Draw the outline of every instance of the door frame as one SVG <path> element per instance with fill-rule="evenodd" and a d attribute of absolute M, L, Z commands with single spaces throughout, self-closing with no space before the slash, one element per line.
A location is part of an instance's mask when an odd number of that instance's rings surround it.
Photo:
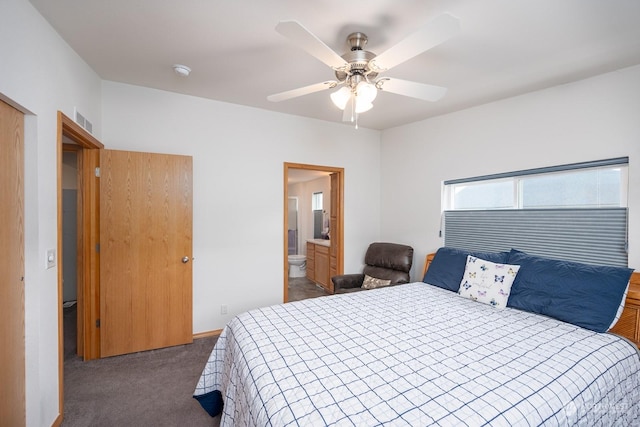
<path fill-rule="evenodd" d="M 327 172 L 338 175 L 339 189 L 338 205 L 337 207 L 338 235 L 336 240 L 338 241 L 337 254 L 336 266 L 337 274 L 343 274 L 344 268 L 344 211 L 343 207 L 344 201 L 344 168 L 316 165 L 284 162 L 284 183 L 283 210 L 284 214 L 283 229 L 283 278 L 284 276 L 283 302 L 288 302 L 288 287 L 289 283 L 288 272 L 288 180 L 290 169 L 299 169 L 313 171 L 320 171 Z"/>
<path fill-rule="evenodd" d="M 57 116 L 57 147 L 56 151 L 57 161 L 57 248 L 58 258 L 57 262 L 58 302 L 58 354 L 59 414 L 63 416 L 64 404 L 64 352 L 63 319 L 62 232 L 62 162 L 65 137 L 72 142 L 78 145 L 78 154 L 88 149 L 96 150 L 104 148 L 103 144 L 59 110 Z M 83 346 L 81 350 L 85 359 L 94 354 L 90 349 L 98 345 L 97 336 L 88 326 L 87 316 L 91 314 L 91 310 L 86 310 L 90 299 L 85 296 L 92 294 L 88 288 L 93 283 L 84 280 L 88 275 L 93 274 L 91 258 L 97 258 L 97 254 L 88 247 L 87 243 L 95 231 L 89 225 L 96 221 L 91 217 L 96 211 L 87 209 L 86 191 L 88 183 L 82 177 L 91 166 L 83 163 L 79 155 L 78 163 L 79 171 L 78 192 L 81 203 L 78 204 L 78 275 L 84 279 L 79 281 L 78 298 L 82 298 L 82 302 L 78 301 L 78 308 L 82 322 L 82 336 Z M 92 338 L 91 334 L 97 337 Z"/>

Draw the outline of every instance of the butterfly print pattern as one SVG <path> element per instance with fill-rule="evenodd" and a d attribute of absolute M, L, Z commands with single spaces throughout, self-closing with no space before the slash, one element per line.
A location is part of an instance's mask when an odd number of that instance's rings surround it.
<path fill-rule="evenodd" d="M 515 265 L 503 264 L 495 263 L 475 257 L 468 256 L 464 274 L 458 293 L 467 298 L 490 305 L 498 309 L 506 308 L 511 287 L 521 266 Z"/>

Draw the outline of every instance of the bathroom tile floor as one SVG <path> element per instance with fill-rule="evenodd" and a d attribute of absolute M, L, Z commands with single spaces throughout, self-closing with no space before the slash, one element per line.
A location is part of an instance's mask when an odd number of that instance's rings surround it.
<path fill-rule="evenodd" d="M 288 295 L 288 300 L 289 302 L 329 295 L 323 288 L 305 277 L 295 278 L 289 278 Z"/>

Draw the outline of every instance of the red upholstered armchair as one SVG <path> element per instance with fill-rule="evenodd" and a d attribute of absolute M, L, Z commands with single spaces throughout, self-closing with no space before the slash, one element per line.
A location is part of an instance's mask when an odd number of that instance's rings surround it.
<path fill-rule="evenodd" d="M 413 247 L 394 243 L 375 242 L 370 245 L 365 255 L 365 266 L 361 274 L 350 274 L 334 276 L 331 279 L 333 283 L 335 293 L 345 293 L 363 290 L 363 284 L 365 281 L 365 276 L 380 280 L 372 282 L 380 283 L 381 280 L 383 286 L 387 285 L 396 285 L 410 282 L 410 270 L 412 265 L 413 255 Z M 389 281 L 388 284 L 384 281 Z"/>

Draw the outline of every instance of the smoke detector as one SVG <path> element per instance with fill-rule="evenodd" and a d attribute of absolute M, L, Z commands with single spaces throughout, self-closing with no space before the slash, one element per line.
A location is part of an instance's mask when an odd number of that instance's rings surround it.
<path fill-rule="evenodd" d="M 178 76 L 183 77 L 188 77 L 191 71 L 191 69 L 187 66 L 179 64 L 174 64 L 173 67 L 174 71 Z"/>

